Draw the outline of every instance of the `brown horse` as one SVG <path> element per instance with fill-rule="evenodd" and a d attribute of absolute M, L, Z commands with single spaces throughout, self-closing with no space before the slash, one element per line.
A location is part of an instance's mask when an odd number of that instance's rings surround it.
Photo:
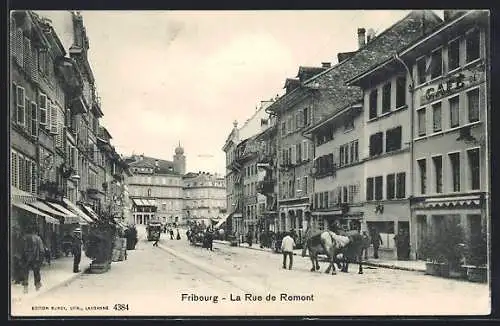
<path fill-rule="evenodd" d="M 327 254 L 329 265 L 325 272 L 328 273 L 332 270 L 332 274 L 336 274 L 335 262 L 343 272 L 348 272 L 348 267 L 350 262 L 357 262 L 359 266 L 358 274 L 363 274 L 362 261 L 361 256 L 364 245 L 363 237 L 356 231 L 345 232 L 344 235 L 340 235 L 331 231 L 326 231 L 312 236 L 308 239 L 306 244 L 312 264 L 311 271 L 315 271 L 320 269 L 318 262 L 318 254 Z"/>

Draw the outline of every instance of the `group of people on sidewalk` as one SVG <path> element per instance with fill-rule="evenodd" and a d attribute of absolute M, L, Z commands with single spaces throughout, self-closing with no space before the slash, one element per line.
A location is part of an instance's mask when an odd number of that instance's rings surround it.
<path fill-rule="evenodd" d="M 14 264 L 13 277 L 15 284 L 22 283 L 24 293 L 28 293 L 29 277 L 30 271 L 33 271 L 35 289 L 38 291 L 42 287 L 41 276 L 41 268 L 45 260 L 50 263 L 50 259 L 47 259 L 47 249 L 42 239 L 37 232 L 38 228 L 34 225 L 29 225 L 24 229 L 25 233 L 22 237 L 18 247 L 14 255 Z M 81 229 L 76 228 L 73 233 L 71 250 L 73 257 L 73 272 L 76 273 L 80 272 L 79 265 L 81 260 L 82 244 L 82 236 Z"/>

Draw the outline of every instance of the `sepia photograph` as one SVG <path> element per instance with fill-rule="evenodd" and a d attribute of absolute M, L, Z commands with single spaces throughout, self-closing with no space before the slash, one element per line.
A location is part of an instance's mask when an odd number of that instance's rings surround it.
<path fill-rule="evenodd" d="M 491 314 L 491 276 L 490 12 L 486 10 L 426 10 L 80 10 L 10 10 L 8 77 L 9 170 L 9 318 L 103 317 L 316 316 L 483 316 Z"/>

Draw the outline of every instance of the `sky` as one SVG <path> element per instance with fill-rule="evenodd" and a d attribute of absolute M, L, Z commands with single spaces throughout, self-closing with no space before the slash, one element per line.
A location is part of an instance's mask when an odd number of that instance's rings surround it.
<path fill-rule="evenodd" d="M 282 94 L 285 79 L 296 77 L 299 66 L 321 66 L 321 62 L 337 63 L 337 53 L 358 49 L 357 28 L 373 29 L 378 34 L 408 14 L 406 10 L 386 11 L 329 11 L 316 11 L 81 11 L 89 40 L 89 60 L 94 73 L 104 115 L 101 122 L 110 132 L 117 151 L 126 156 L 136 153 L 171 161 L 178 142 L 184 147 L 187 163 L 187 171 L 202 171 L 225 174 L 225 154 L 221 149 L 236 120 L 241 125 L 252 116 L 260 102 Z"/>

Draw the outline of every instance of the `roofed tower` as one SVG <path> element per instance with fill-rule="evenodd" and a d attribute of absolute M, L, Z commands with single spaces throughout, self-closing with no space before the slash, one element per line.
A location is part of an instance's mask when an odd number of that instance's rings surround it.
<path fill-rule="evenodd" d="M 174 167 L 175 171 L 182 175 L 186 174 L 186 158 L 184 154 L 184 149 L 181 145 L 180 140 L 178 145 L 179 146 L 175 148 L 175 156 L 174 154 L 173 159 Z"/>

